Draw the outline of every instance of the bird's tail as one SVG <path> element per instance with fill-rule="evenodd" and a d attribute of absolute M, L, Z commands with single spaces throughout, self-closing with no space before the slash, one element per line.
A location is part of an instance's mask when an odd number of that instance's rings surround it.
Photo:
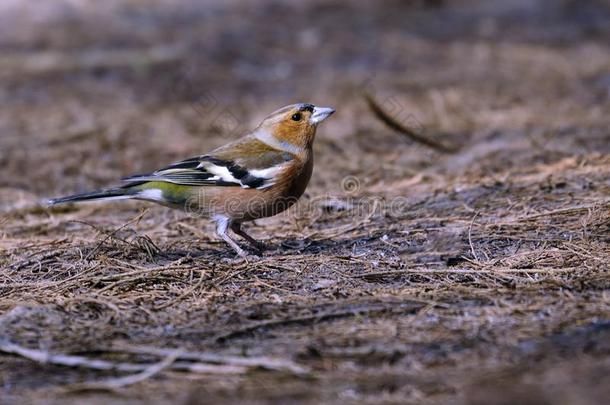
<path fill-rule="evenodd" d="M 134 192 L 128 188 L 113 188 L 107 189 L 98 190 L 86 193 L 77 194 L 59 198 L 47 200 L 48 205 L 54 205 L 73 202 L 79 202 L 97 200 L 113 200 L 128 199 L 133 197 Z"/>

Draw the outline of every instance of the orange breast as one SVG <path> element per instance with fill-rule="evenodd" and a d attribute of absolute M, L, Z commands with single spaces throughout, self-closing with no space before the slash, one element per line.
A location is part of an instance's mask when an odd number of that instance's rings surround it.
<path fill-rule="evenodd" d="M 258 190 L 235 187 L 199 187 L 185 208 L 190 214 L 208 217 L 217 214 L 225 215 L 237 222 L 247 221 L 272 216 L 282 212 L 295 204 L 305 191 L 313 171 L 313 160 L 310 152 L 303 158 L 295 158 L 292 164 L 280 174 L 275 184 L 267 189 Z"/>

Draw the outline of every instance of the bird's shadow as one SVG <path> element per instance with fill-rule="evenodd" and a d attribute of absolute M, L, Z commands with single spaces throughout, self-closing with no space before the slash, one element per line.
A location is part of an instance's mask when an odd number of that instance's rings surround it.
<path fill-rule="evenodd" d="M 271 258 L 275 256 L 310 255 L 326 254 L 331 253 L 335 254 L 346 249 L 350 252 L 354 245 L 362 245 L 365 238 L 354 238 L 338 240 L 313 240 L 305 238 L 306 239 L 287 239 L 280 242 L 268 243 L 263 251 L 258 251 L 247 245 L 241 245 L 248 254 L 262 258 Z M 199 260 L 225 258 L 229 259 L 237 257 L 236 253 L 222 242 L 214 243 L 215 246 L 208 242 L 188 248 L 173 248 L 169 250 L 160 249 L 154 256 L 155 262 L 160 265 L 163 262 L 171 262 L 188 259 Z"/>

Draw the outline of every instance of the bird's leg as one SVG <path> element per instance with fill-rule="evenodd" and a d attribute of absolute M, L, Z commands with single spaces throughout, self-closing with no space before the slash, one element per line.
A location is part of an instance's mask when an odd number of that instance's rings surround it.
<path fill-rule="evenodd" d="M 233 222 L 230 226 L 231 230 L 236 234 L 243 238 L 258 251 L 261 252 L 267 249 L 267 246 L 263 243 L 256 240 L 248 234 L 241 228 L 241 224 L 237 222 Z"/>
<path fill-rule="evenodd" d="M 220 215 L 216 215 L 212 218 L 216 221 L 216 234 L 220 237 L 234 249 L 239 256 L 243 257 L 247 257 L 247 253 L 228 235 L 227 231 L 231 223 L 230 219 L 228 217 Z"/>

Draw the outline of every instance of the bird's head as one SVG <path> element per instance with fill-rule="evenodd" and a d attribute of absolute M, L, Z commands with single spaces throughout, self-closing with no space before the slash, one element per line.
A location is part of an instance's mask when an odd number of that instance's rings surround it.
<path fill-rule="evenodd" d="M 264 119 L 256 131 L 262 131 L 276 138 L 282 142 L 286 142 L 300 148 L 310 147 L 314 140 L 317 125 L 336 111 L 331 108 L 319 107 L 306 103 L 300 103 L 286 106 L 274 112 Z"/>

